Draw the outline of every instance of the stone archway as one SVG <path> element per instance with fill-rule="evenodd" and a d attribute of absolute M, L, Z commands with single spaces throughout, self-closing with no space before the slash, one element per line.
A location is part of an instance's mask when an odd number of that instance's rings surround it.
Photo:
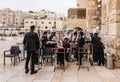
<path fill-rule="evenodd" d="M 84 30 L 80 27 L 74 27 L 74 29 L 80 30 Z"/>

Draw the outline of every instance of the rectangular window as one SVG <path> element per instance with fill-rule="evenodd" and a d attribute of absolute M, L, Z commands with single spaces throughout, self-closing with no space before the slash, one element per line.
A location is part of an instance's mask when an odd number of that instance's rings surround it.
<path fill-rule="evenodd" d="M 68 12 L 68 19 L 86 19 L 86 9 L 84 8 L 75 8 L 73 9 L 69 9 Z"/>
<path fill-rule="evenodd" d="M 44 22 L 41 22 L 41 24 L 44 24 Z"/>
<path fill-rule="evenodd" d="M 5 16 L 6 16 L 6 14 L 2 15 Z"/>
<path fill-rule="evenodd" d="M 77 12 L 77 18 L 80 19 L 86 19 L 86 9 L 78 9 Z"/>
<path fill-rule="evenodd" d="M 5 20 L 5 18 L 2 19 Z"/>
<path fill-rule="evenodd" d="M 7 22 L 3 21 L 3 25 L 4 24 Z"/>
<path fill-rule="evenodd" d="M 25 22 L 28 23 L 28 21 Z"/>
<path fill-rule="evenodd" d="M 51 22 L 48 23 L 51 24 Z"/>
<path fill-rule="evenodd" d="M 34 16 L 34 19 L 38 19 L 38 16 Z"/>
<path fill-rule="evenodd" d="M 33 21 L 30 22 L 33 23 Z"/>

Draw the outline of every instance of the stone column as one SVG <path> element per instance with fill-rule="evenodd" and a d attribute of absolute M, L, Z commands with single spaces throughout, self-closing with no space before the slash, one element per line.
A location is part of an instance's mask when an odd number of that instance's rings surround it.
<path fill-rule="evenodd" d="M 97 0 L 87 0 L 87 18 L 86 23 L 87 21 L 86 25 L 87 23 L 87 29 L 90 30 L 94 29 L 97 25 L 98 27 L 99 22 L 100 24 L 99 16 L 100 14 L 98 10 L 98 6 L 97 3 L 98 5 Z"/>

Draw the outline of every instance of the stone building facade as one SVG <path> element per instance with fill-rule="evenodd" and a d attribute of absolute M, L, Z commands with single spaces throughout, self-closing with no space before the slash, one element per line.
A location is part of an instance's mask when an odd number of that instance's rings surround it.
<path fill-rule="evenodd" d="M 68 11 L 68 15 L 67 24 L 67 28 L 72 28 L 79 27 L 83 29 L 86 29 L 86 0 L 77 0 L 77 8 L 69 8 Z M 82 4 L 81 5 L 81 3 L 82 3 Z"/>
<path fill-rule="evenodd" d="M 23 22 L 23 15 L 22 11 L 17 10 L 13 11 L 8 8 L 4 8 L 6 9 L 1 9 L 0 12 L 0 22 L 3 26 L 6 25 L 8 27 L 13 27 L 13 25 L 18 25 L 18 26 L 22 24 Z"/>
<path fill-rule="evenodd" d="M 29 29 L 30 26 L 32 25 L 36 25 L 37 29 L 41 30 L 45 30 L 43 31 L 48 30 L 54 31 L 52 30 L 62 31 L 65 26 L 65 21 L 60 19 L 37 19 L 27 18 L 29 19 L 25 19 L 24 22 L 24 28 Z"/>
<path fill-rule="evenodd" d="M 77 27 L 81 27 L 82 29 L 90 31 L 94 29 L 95 27 L 100 25 L 101 23 L 101 13 L 100 9 L 101 11 L 101 6 L 98 5 L 101 3 L 101 0 L 77 0 L 77 8 L 71 8 L 68 10 L 68 14 L 67 27 L 72 28 Z M 82 16 L 85 18 L 78 18 L 78 16 Z M 85 12 L 80 10 L 83 10 L 84 8 Z"/>
<path fill-rule="evenodd" d="M 44 9 L 38 12 L 29 11 L 28 14 L 31 16 L 27 18 L 24 20 L 24 28 L 29 29 L 30 26 L 32 25 L 36 25 L 37 29 L 44 30 L 62 30 L 65 26 L 65 16 L 59 13 L 56 13 L 51 11 L 45 10 Z"/>
<path fill-rule="evenodd" d="M 85 29 L 86 27 L 86 8 L 70 8 L 68 11 L 68 16 L 67 23 L 67 27 L 70 28 L 81 27 L 79 28 Z"/>

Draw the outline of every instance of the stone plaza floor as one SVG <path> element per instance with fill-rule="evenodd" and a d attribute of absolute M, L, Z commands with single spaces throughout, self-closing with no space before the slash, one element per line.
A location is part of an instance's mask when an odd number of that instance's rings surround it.
<path fill-rule="evenodd" d="M 3 62 L 3 51 L 6 50 L 10 49 L 11 44 L 12 45 L 16 45 L 16 42 L 18 42 L 22 41 L 22 38 L 18 37 L 20 38 L 10 37 L 12 38 L 6 38 L 5 42 L 0 40 L 0 82 L 120 82 L 120 69 L 115 69 L 111 70 L 107 69 L 103 66 L 99 66 L 95 65 L 94 66 L 90 66 L 90 70 L 88 72 L 86 68 L 81 68 L 78 72 L 78 65 L 77 67 L 76 62 L 70 62 L 69 61 L 68 66 L 64 72 L 63 69 L 57 69 L 54 73 L 52 65 L 45 64 L 47 65 L 43 65 L 42 69 L 39 70 L 37 74 L 31 75 L 30 73 L 26 74 L 25 75 L 24 63 L 25 65 L 25 60 L 20 62 L 19 64 L 19 62 L 14 66 L 11 62 L 9 58 L 6 58 L 6 64 L 4 67 Z"/>

